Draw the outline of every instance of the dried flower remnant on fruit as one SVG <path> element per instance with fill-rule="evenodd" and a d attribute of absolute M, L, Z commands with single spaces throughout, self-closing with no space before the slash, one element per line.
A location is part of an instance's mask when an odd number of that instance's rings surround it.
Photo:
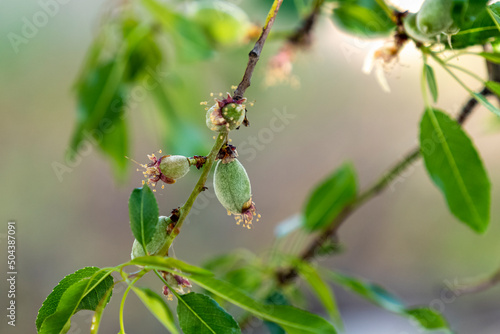
<path fill-rule="evenodd" d="M 232 161 L 239 156 L 234 145 L 226 144 L 221 148 L 216 157 L 216 160 L 222 160 L 222 162 L 226 164 Z"/>
<path fill-rule="evenodd" d="M 182 294 L 189 293 L 192 286 L 188 279 L 181 276 L 164 271 L 162 271 L 161 274 L 170 287 L 172 287 L 177 293 Z M 169 288 L 166 284 L 163 288 L 163 293 L 169 300 L 173 299 Z M 188 289 L 185 292 L 184 289 Z"/>
<path fill-rule="evenodd" d="M 154 153 L 147 156 L 151 162 L 148 164 L 140 164 L 133 160 L 135 162 L 145 169 L 142 172 L 148 183 L 155 187 L 157 182 L 162 181 L 167 184 L 171 184 L 175 183 L 177 179 L 184 177 L 189 171 L 191 165 L 201 166 L 204 157 L 197 157 L 198 159 L 193 158 L 193 161 L 184 156 L 176 155 L 165 155 L 158 158 Z M 142 184 L 146 183 L 144 180 Z M 164 187 L 162 184 L 162 190 Z"/>
<path fill-rule="evenodd" d="M 208 128 L 213 131 L 222 132 L 220 131 L 226 132 L 238 128 L 244 121 L 246 114 L 246 105 L 244 104 L 247 100 L 246 98 L 238 99 L 233 99 L 228 92 L 226 99 L 219 99 L 215 98 L 215 104 L 209 108 L 204 108 L 207 110 L 206 117 L 206 123 Z M 202 105 L 207 105 L 209 102 L 201 102 Z M 222 97 L 222 94 L 218 95 Z"/>
<path fill-rule="evenodd" d="M 234 214 L 237 224 L 250 229 L 254 216 L 257 216 L 257 222 L 261 216 L 256 214 L 256 208 L 252 198 L 250 181 L 244 168 L 236 158 L 225 164 L 222 159 L 218 161 L 214 173 L 214 191 L 219 201 L 227 211 L 229 216 Z"/>

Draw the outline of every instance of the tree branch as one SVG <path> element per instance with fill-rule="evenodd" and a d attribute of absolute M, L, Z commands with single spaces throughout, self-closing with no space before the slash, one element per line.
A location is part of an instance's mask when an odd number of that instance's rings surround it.
<path fill-rule="evenodd" d="M 219 133 L 215 142 L 208 156 L 207 156 L 203 171 L 195 187 L 184 205 L 179 209 L 179 217 L 171 233 L 167 239 L 162 249 L 166 249 L 168 255 L 168 250 L 176 237 L 180 232 L 180 230 L 192 207 L 197 197 L 203 190 L 210 171 L 216 159 L 218 153 L 224 143 L 227 139 L 227 133 Z M 244 96 L 245 91 L 250 85 L 250 80 L 253 72 L 261 53 L 265 42 L 270 32 L 279 9 L 283 1 L 284 0 L 275 0 L 268 15 L 260 36 L 249 55 L 249 61 L 242 80 L 238 87 L 233 95 L 233 99 L 240 99 Z"/>
<path fill-rule="evenodd" d="M 385 190 L 394 178 L 400 174 L 421 157 L 420 147 L 417 147 L 412 150 L 399 162 L 371 186 L 360 194 L 352 203 L 343 209 L 340 213 L 324 231 L 314 238 L 301 254 L 300 257 L 303 261 L 308 261 L 314 257 L 326 242 L 336 235 L 337 231 L 344 221 L 360 207 L 369 200 L 373 198 Z M 461 110 L 456 119 L 461 126 L 466 121 L 478 104 L 476 98 L 470 98 Z M 277 272 L 276 276 L 280 285 L 285 285 L 294 279 L 297 275 L 297 270 L 294 266 Z M 487 88 L 484 88 L 478 93 L 484 96 L 492 94 Z"/>
<path fill-rule="evenodd" d="M 492 274 L 492 275 L 482 282 L 479 283 L 479 284 L 467 286 L 462 288 L 458 289 L 457 293 L 461 294 L 459 295 L 465 294 L 469 294 L 478 293 L 489 289 L 499 284 L 500 284 L 500 269 L 496 269 L 498 270 Z"/>
<path fill-rule="evenodd" d="M 259 59 L 266 40 L 270 32 L 273 25 L 278 12 L 283 0 L 274 0 L 273 6 L 271 7 L 261 34 L 259 38 L 252 49 L 249 54 L 249 58 L 247 66 L 243 77 L 240 83 L 234 93 L 233 98 L 237 100 L 243 98 L 246 90 L 251 84 L 251 78 L 256 65 Z"/>
<path fill-rule="evenodd" d="M 302 23 L 294 32 L 294 33 L 289 36 L 287 40 L 293 45 L 302 46 L 309 46 L 311 39 L 311 32 L 315 24 L 320 13 L 321 7 L 325 0 L 316 0 L 313 6 L 313 8 L 309 15 L 306 16 Z"/>

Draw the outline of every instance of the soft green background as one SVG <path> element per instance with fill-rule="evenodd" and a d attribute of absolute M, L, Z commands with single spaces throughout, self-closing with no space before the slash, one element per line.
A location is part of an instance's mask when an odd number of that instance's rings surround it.
<path fill-rule="evenodd" d="M 0 327 L 1 333 L 32 333 L 37 310 L 46 296 L 62 277 L 86 265 L 111 266 L 128 260 L 133 239 L 128 222 L 127 200 L 132 188 L 140 185 L 141 176 L 132 165 L 126 184 L 116 185 L 107 162 L 96 149 L 59 182 L 52 168 L 53 162 L 62 162 L 75 119 L 75 100 L 71 86 L 103 13 L 119 5 L 119 1 L 68 1 L 16 55 L 6 37 L 9 32 L 20 33 L 24 17 L 31 17 L 41 9 L 37 1 L 3 0 L 0 4 L 0 139 L 1 233 L 6 233 L 6 221 L 17 220 L 18 234 L 17 327 L 8 327 L 3 312 Z M 247 96 L 256 102 L 249 115 L 252 125 L 232 135 L 234 145 L 240 146 L 240 156 L 252 181 L 254 199 L 263 218 L 250 232 L 237 226 L 212 196 L 197 200 L 196 211 L 174 245 L 173 255 L 197 265 L 212 255 L 242 247 L 257 251 L 266 250 L 273 240 L 273 231 L 279 222 L 300 210 L 310 188 L 346 160 L 352 160 L 358 172 L 361 187 L 366 186 L 416 144 L 423 106 L 419 91 L 420 57 L 408 48 L 388 75 L 392 93 L 384 94 L 373 77 L 360 72 L 364 58 L 373 44 L 352 39 L 335 29 L 327 19 L 321 19 L 313 48 L 297 57 L 293 72 L 300 78 L 301 88 L 296 91 L 287 86 L 266 88 L 263 84 L 266 60 L 279 48 L 280 43 L 267 44 Z M 432 185 L 420 163 L 405 173 L 392 188 L 354 214 L 341 230 L 340 237 L 346 248 L 344 253 L 322 264 L 381 283 L 411 304 L 434 306 L 444 305 L 444 313 L 460 333 L 496 333 L 500 331 L 499 289 L 455 299 L 441 293 L 444 283 L 480 279 L 500 265 L 500 211 L 499 207 L 500 163 L 497 146 L 500 135 L 492 115 L 482 107 L 465 127 L 481 153 L 493 184 L 491 225 L 485 236 L 479 236 L 451 216 L 439 191 Z M 239 80 L 244 69 L 248 47 L 220 53 L 211 61 L 185 70 L 196 94 L 190 111 L 209 143 L 212 136 L 204 127 L 204 109 L 198 105 L 212 91 L 225 91 Z M 377 333 L 392 334 L 419 333 L 418 329 L 406 320 L 377 309 L 351 295 L 338 291 L 338 299 L 348 334 Z M 145 155 L 163 147 L 151 104 L 145 101 L 130 111 L 132 157 L 143 162 Z M 131 296 L 126 307 L 126 328 L 129 333 L 161 332 L 161 326 L 135 296 Z M 199 174 L 194 171 L 181 181 L 157 193 L 161 214 L 167 214 L 187 197 Z M 436 69 L 440 93 L 439 108 L 455 114 L 467 97 L 465 92 L 441 71 Z M 118 332 L 117 312 L 121 286 L 104 315 L 102 333 Z M 283 130 L 268 137 L 274 109 L 295 116 Z M 270 1 L 261 1 L 265 6 L 247 0 L 241 2 L 256 22 L 263 22 Z M 72 333 L 88 333 L 90 314 L 82 313 L 75 317 Z M 460 57 L 459 62 L 484 76 L 484 66 L 476 58 Z M 293 10 L 287 10 L 277 20 L 277 28 L 293 27 Z M 0 309 L 6 312 L 5 279 L 1 279 Z M 5 268 L 5 239 L 1 239 L 1 268 Z M 252 137 L 259 138 L 255 157 L 250 151 Z M 150 278 L 150 288 L 159 292 L 162 284 Z M 314 302 L 313 311 L 324 315 L 322 307 Z M 475 89 L 477 82 L 467 81 Z"/>

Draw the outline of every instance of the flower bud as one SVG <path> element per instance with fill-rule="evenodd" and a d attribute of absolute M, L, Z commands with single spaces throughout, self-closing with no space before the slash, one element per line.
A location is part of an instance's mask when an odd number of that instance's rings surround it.
<path fill-rule="evenodd" d="M 148 255 L 158 255 L 163 256 L 166 254 L 159 254 L 165 244 L 168 237 L 167 229 L 169 225 L 173 223 L 170 217 L 160 216 L 156 227 L 156 231 L 151 240 L 146 246 L 146 248 Z M 133 243 L 131 255 L 131 259 L 138 257 L 146 256 L 143 246 L 135 239 Z"/>
<path fill-rule="evenodd" d="M 215 193 L 219 201 L 230 214 L 234 214 L 238 225 L 242 223 L 244 227 L 250 228 L 252 223 L 253 216 L 256 215 L 255 210 L 255 205 L 252 200 L 250 180 L 242 164 L 235 158 L 231 162 L 225 163 L 221 159 L 217 163 L 214 174 L 214 187 Z"/>
<path fill-rule="evenodd" d="M 227 98 L 221 100 L 215 99 L 216 103 L 212 107 L 207 110 L 206 117 L 206 122 L 207 126 L 210 130 L 220 132 L 222 131 L 227 132 L 235 129 L 241 125 L 245 119 L 246 109 L 244 102 L 246 102 L 246 98 L 238 100 L 233 99 L 228 92 Z"/>

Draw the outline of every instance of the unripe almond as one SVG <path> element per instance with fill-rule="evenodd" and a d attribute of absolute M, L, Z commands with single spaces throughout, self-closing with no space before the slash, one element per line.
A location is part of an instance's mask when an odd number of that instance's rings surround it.
<path fill-rule="evenodd" d="M 451 12 L 453 0 L 425 0 L 416 16 L 416 21 L 418 29 L 422 34 L 428 37 L 436 36 L 441 33 L 444 33 L 454 24 Z"/>
<path fill-rule="evenodd" d="M 160 216 L 157 224 L 155 233 L 152 239 L 146 246 L 146 248 L 148 255 L 160 255 L 162 256 L 166 254 L 158 254 L 164 246 L 168 236 L 167 230 L 168 226 L 173 222 L 169 217 Z M 131 255 L 131 259 L 138 257 L 146 256 L 143 246 L 134 238 Z"/>
<path fill-rule="evenodd" d="M 148 165 L 142 164 L 140 165 L 146 170 L 143 172 L 144 176 L 148 179 L 148 183 L 153 183 L 154 186 L 160 180 L 168 184 L 172 184 L 176 182 L 177 179 L 181 178 L 187 174 L 191 165 L 190 159 L 184 156 L 176 155 L 166 155 L 158 158 L 153 154 L 148 156 L 151 161 Z M 193 163 L 198 167 L 198 159 L 193 159 L 197 161 Z"/>
<path fill-rule="evenodd" d="M 246 111 L 245 98 L 238 100 L 233 99 L 228 93 L 227 98 L 220 100 L 216 99 L 216 103 L 212 107 L 207 110 L 206 117 L 206 123 L 208 128 L 213 131 L 222 132 L 220 131 L 227 132 L 237 128 L 244 122 Z"/>
<path fill-rule="evenodd" d="M 237 159 L 233 159 L 230 163 L 224 163 L 221 159 L 217 163 L 214 174 L 214 187 L 215 193 L 219 201 L 229 213 L 235 215 L 238 224 L 243 223 L 243 226 L 250 228 L 255 211 L 255 206 L 252 200 L 250 180 L 242 164 Z"/>
<path fill-rule="evenodd" d="M 185 176 L 189 172 L 190 168 L 190 163 L 188 158 L 184 156 L 178 155 L 167 156 L 162 158 L 160 164 L 160 171 L 167 177 L 176 180 Z"/>
<path fill-rule="evenodd" d="M 420 31 L 417 26 L 416 22 L 416 18 L 417 14 L 415 13 L 408 13 L 404 18 L 403 24 L 405 32 L 408 33 L 406 34 L 415 40 L 416 40 L 423 43 L 432 41 L 432 38 L 430 38 L 421 32 Z"/>

